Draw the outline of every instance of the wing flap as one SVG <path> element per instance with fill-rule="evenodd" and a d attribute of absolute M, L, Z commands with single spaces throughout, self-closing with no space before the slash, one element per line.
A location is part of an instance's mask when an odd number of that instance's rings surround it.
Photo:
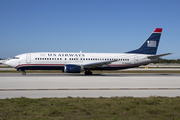
<path fill-rule="evenodd" d="M 112 60 L 110 61 L 106 61 L 93 63 L 81 65 L 85 68 L 91 68 L 102 67 L 103 65 L 107 65 L 113 62 L 117 61 L 119 60 Z"/>

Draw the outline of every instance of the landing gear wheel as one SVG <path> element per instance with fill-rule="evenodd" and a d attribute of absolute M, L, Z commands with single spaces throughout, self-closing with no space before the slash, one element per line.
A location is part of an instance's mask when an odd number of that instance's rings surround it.
<path fill-rule="evenodd" d="M 85 75 L 92 75 L 92 72 L 88 70 L 89 71 L 85 71 Z"/>
<path fill-rule="evenodd" d="M 26 73 L 27 72 L 23 71 L 22 75 L 26 75 Z"/>

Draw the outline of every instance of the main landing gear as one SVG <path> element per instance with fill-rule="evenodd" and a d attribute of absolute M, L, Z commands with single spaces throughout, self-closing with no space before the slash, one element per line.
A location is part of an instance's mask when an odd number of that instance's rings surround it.
<path fill-rule="evenodd" d="M 87 70 L 83 73 L 86 75 L 92 75 L 92 72 L 89 70 Z"/>
<path fill-rule="evenodd" d="M 22 70 L 22 75 L 26 75 L 25 69 L 23 72 Z"/>

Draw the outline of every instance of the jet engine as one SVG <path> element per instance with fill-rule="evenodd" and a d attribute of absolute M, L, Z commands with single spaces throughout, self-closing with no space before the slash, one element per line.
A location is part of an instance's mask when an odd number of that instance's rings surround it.
<path fill-rule="evenodd" d="M 79 72 L 83 71 L 82 67 L 78 65 L 67 64 L 66 66 L 65 64 L 64 71 L 64 72 L 69 73 L 81 73 Z"/>

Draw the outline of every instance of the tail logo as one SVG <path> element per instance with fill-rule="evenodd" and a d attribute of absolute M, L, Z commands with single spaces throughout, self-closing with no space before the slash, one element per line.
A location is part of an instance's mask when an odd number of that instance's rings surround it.
<path fill-rule="evenodd" d="M 156 41 L 147 41 L 147 47 L 157 47 Z"/>

